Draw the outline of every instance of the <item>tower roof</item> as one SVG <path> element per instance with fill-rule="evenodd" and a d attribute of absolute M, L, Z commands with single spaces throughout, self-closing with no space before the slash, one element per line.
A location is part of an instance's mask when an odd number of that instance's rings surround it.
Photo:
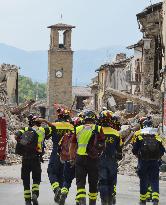
<path fill-rule="evenodd" d="M 61 30 L 63 30 L 75 28 L 75 26 L 65 24 L 59 23 L 57 24 L 46 27 L 49 28 L 55 28 Z"/>

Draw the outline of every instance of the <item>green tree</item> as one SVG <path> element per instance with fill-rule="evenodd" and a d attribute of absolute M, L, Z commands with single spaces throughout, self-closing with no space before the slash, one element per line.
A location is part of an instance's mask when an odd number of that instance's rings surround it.
<path fill-rule="evenodd" d="M 21 103 L 25 101 L 30 99 L 34 99 L 35 101 L 36 97 L 37 95 L 39 100 L 42 99 L 46 99 L 46 84 L 44 83 L 33 82 L 31 79 L 31 78 L 19 75 L 18 84 L 19 99 L 19 103 Z"/>

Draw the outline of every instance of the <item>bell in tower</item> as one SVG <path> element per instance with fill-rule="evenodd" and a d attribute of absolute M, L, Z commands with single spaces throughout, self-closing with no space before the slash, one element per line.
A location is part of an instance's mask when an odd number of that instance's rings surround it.
<path fill-rule="evenodd" d="M 47 104 L 49 108 L 49 118 L 53 120 L 54 120 L 54 104 L 62 104 L 70 108 L 72 104 L 72 79 L 73 57 L 73 52 L 71 48 L 71 37 L 72 29 L 76 27 L 73 26 L 64 24 L 60 23 L 61 24 L 57 24 L 47 27 L 51 29 L 50 40 L 50 47 L 48 53 L 48 89 Z"/>

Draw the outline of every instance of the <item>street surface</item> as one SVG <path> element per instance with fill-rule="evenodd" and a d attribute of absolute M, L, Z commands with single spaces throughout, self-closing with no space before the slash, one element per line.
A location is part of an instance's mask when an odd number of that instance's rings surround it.
<path fill-rule="evenodd" d="M 117 205 L 137 205 L 139 200 L 139 182 L 137 177 L 132 177 L 119 175 L 118 177 L 117 198 Z M 23 187 L 21 183 L 15 183 L 5 184 L 1 183 L 0 186 L 0 205 L 22 205 L 24 204 L 23 193 Z M 53 193 L 51 190 L 46 171 L 47 166 L 47 162 L 43 166 L 43 171 L 42 175 L 43 180 L 41 184 L 40 189 L 39 205 L 55 205 L 54 201 L 53 200 Z M 4 177 L 9 176 L 11 177 L 18 178 L 20 174 L 20 165 L 16 165 L 12 166 L 6 166 L 8 167 L 1 166 L 0 169 L 0 177 Z M 75 198 L 76 190 L 75 181 L 74 181 L 67 200 L 65 205 L 74 205 L 75 203 Z M 163 180 L 160 183 L 160 190 L 161 194 L 160 201 L 160 205 L 165 205 L 166 203 L 166 184 Z M 100 203 L 99 198 L 97 204 L 100 205 Z M 150 204 L 152 203 L 148 203 L 146 204 Z"/>

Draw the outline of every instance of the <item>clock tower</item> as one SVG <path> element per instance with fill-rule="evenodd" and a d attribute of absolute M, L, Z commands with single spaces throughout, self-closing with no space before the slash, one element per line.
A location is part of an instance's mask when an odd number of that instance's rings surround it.
<path fill-rule="evenodd" d="M 72 29 L 76 27 L 73 26 L 64 24 L 60 23 L 61 24 L 57 24 L 47 27 L 51 29 L 50 40 L 50 47 L 48 53 L 48 89 L 47 104 L 49 108 L 49 118 L 52 119 L 54 118 L 54 104 L 62 104 L 70 108 L 72 104 L 72 78 L 73 56 L 73 52 L 71 49 L 71 37 Z"/>

